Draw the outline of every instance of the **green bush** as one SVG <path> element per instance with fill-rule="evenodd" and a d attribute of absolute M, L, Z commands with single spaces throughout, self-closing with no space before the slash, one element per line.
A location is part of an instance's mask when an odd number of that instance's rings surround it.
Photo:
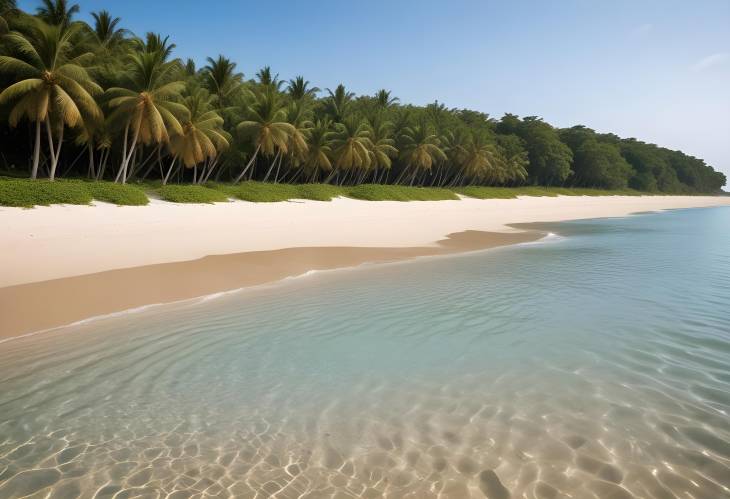
<path fill-rule="evenodd" d="M 31 207 L 37 205 L 64 204 L 88 204 L 94 199 L 119 205 L 146 205 L 149 201 L 144 190 L 157 193 L 163 200 L 182 203 L 207 203 L 228 201 L 229 197 L 254 202 L 274 202 L 301 199 L 328 201 L 340 195 L 362 200 L 381 201 L 389 200 L 396 201 L 442 200 L 458 199 L 457 194 L 478 199 L 507 199 L 519 196 L 598 196 L 621 195 L 648 195 L 632 189 L 613 190 L 528 186 L 510 188 L 473 186 L 449 189 L 443 188 L 396 186 L 392 185 L 367 184 L 356 186 L 338 186 L 326 184 L 276 184 L 250 181 L 235 185 L 218 183 L 210 183 L 205 186 L 193 185 L 170 185 L 164 186 L 151 182 L 135 185 L 116 184 L 106 181 L 70 180 L 60 179 L 53 182 L 46 180 L 35 180 L 0 177 L 0 206 Z"/>
<path fill-rule="evenodd" d="M 248 181 L 236 185 L 222 184 L 213 184 L 211 187 L 226 193 L 230 196 L 241 200 L 253 202 L 272 202 L 285 201 L 297 197 L 297 186 L 286 184 L 278 184 Z"/>
<path fill-rule="evenodd" d="M 338 186 L 327 184 L 302 184 L 297 186 L 297 198 L 304 199 L 322 201 L 330 201 L 334 198 L 347 195 L 346 190 Z"/>
<path fill-rule="evenodd" d="M 454 191 L 459 194 L 468 197 L 480 199 L 507 199 L 516 198 L 518 194 L 514 188 L 496 187 L 469 186 L 467 187 L 455 188 Z"/>
<path fill-rule="evenodd" d="M 131 185 L 123 184 L 117 184 L 109 182 L 87 182 L 86 186 L 95 200 L 121 205 L 139 206 L 148 204 L 149 200 L 146 194 L 140 189 Z"/>
<path fill-rule="evenodd" d="M 156 191 L 163 200 L 178 203 L 204 203 L 225 202 L 229 201 L 228 196 L 225 192 L 198 185 L 166 185 L 161 187 Z"/>
<path fill-rule="evenodd" d="M 600 196 L 623 195 L 645 195 L 645 193 L 631 189 L 613 190 L 578 188 L 546 187 L 540 186 L 504 187 L 493 187 L 472 186 L 456 188 L 454 192 L 469 197 L 481 199 L 507 199 L 519 196 L 547 197 L 566 196 Z"/>
<path fill-rule="evenodd" d="M 459 198 L 453 191 L 443 188 L 419 187 L 413 187 L 375 184 L 364 184 L 347 189 L 347 196 L 357 199 L 373 201 L 414 201 L 437 200 L 452 200 Z"/>
<path fill-rule="evenodd" d="M 70 204 L 81 205 L 88 204 L 93 200 L 90 192 L 82 182 L 60 180 L 53 182 L 46 180 L 13 179 L 9 180 L 3 179 L 0 183 L 0 205 L 4 206 L 27 207 L 38 205 L 46 206 L 52 204 Z"/>

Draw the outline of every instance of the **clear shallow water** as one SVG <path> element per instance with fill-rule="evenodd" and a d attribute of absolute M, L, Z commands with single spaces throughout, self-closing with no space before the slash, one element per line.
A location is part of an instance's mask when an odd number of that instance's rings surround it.
<path fill-rule="evenodd" d="M 721 498 L 730 496 L 730 209 L 718 208 L 549 225 L 547 229 L 564 236 L 551 241 L 460 256 L 320 274 L 196 303 L 161 307 L 0 344 L 0 497 L 427 497 Z"/>

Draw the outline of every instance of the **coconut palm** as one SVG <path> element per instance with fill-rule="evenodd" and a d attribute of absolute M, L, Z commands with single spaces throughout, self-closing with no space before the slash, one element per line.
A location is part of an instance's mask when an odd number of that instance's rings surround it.
<path fill-rule="evenodd" d="M 336 132 L 333 138 L 333 156 L 335 160 L 335 168 L 347 172 L 359 169 L 366 170 L 371 166 L 372 160 L 370 152 L 372 145 L 367 124 L 361 120 L 349 118 L 340 123 L 336 123 Z M 341 183 L 347 178 L 344 175 Z"/>
<path fill-rule="evenodd" d="M 280 89 L 284 82 L 278 79 L 279 74 L 273 75 L 270 66 L 266 66 L 259 70 L 256 74 L 259 84 L 264 87 L 269 87 L 278 91 Z"/>
<path fill-rule="evenodd" d="M 189 77 L 193 77 L 197 74 L 197 70 L 195 61 L 191 58 L 187 58 L 184 65 L 184 74 Z"/>
<path fill-rule="evenodd" d="M 333 138 L 332 122 L 326 118 L 322 120 L 317 120 L 309 130 L 308 151 L 307 157 L 303 165 L 305 169 L 309 174 L 309 181 L 314 182 L 321 172 L 332 172 L 332 165 L 331 161 Z"/>
<path fill-rule="evenodd" d="M 373 179 L 376 179 L 379 170 L 390 170 L 392 163 L 392 158 L 398 155 L 398 150 L 394 147 L 395 142 L 392 136 L 392 124 L 378 117 L 370 122 L 369 136 L 370 146 L 371 165 L 373 172 Z M 361 180 L 364 180 L 364 175 Z"/>
<path fill-rule="evenodd" d="M 375 93 L 375 98 L 376 104 L 379 109 L 387 109 L 395 105 L 399 102 L 399 97 L 391 97 L 391 92 L 384 89 L 382 89 Z"/>
<path fill-rule="evenodd" d="M 17 6 L 15 0 L 0 0 L 0 35 L 8 34 L 9 30 L 9 26 L 6 17 L 13 14 L 17 12 Z"/>
<path fill-rule="evenodd" d="M 226 106 L 232 94 L 238 90 L 243 80 L 243 74 L 236 71 L 236 63 L 220 54 L 217 59 L 207 58 L 207 64 L 203 69 L 203 79 L 205 87 L 217 98 L 219 107 Z"/>
<path fill-rule="evenodd" d="M 473 182 L 484 179 L 495 174 L 500 165 L 500 159 L 496 147 L 487 137 L 484 133 L 474 133 L 470 141 L 465 145 L 461 164 L 463 176 L 469 179 Z"/>
<path fill-rule="evenodd" d="M 91 14 L 94 19 L 94 25 L 93 29 L 97 44 L 102 48 L 109 49 L 117 46 L 123 42 L 128 33 L 127 29 L 117 28 L 121 20 L 119 17 L 113 17 L 107 10 L 102 10 L 98 12 L 92 12 Z"/>
<path fill-rule="evenodd" d="M 282 100 L 277 92 L 272 87 L 267 87 L 256 95 L 254 101 L 247 109 L 248 119 L 238 124 L 237 131 L 251 140 L 255 148 L 254 152 L 249 162 L 235 180 L 236 183 L 240 181 L 255 162 L 259 154 L 269 157 L 279 154 L 286 154 L 289 138 L 294 129 L 292 125 L 286 121 L 286 111 Z M 276 156 L 267 173 L 267 179 L 278 157 Z"/>
<path fill-rule="evenodd" d="M 312 125 L 308 118 L 308 110 L 302 101 L 295 101 L 288 107 L 286 121 L 292 125 L 292 129 L 289 138 L 287 146 L 287 155 L 292 167 L 299 167 L 306 160 L 308 153 L 308 149 L 307 136 Z M 278 182 L 278 167 L 274 182 Z"/>
<path fill-rule="evenodd" d="M 146 51 L 130 55 L 123 86 L 107 89 L 108 105 L 114 110 L 110 117 L 114 124 L 120 124 L 124 131 L 123 138 L 122 161 L 116 180 L 121 179 L 122 183 L 126 183 L 129 164 L 138 143 L 149 144 L 161 144 L 169 142 L 169 130 L 177 134 L 182 134 L 181 118 L 188 119 L 189 111 L 178 102 L 185 83 L 174 79 L 181 67 L 177 61 L 163 62 L 160 53 Z"/>
<path fill-rule="evenodd" d="M 169 36 L 165 36 L 163 39 L 159 33 L 147 32 L 144 39 L 137 38 L 134 41 L 137 50 L 149 54 L 156 54 L 159 63 L 167 62 L 176 46 L 175 44 L 169 41 Z"/>
<path fill-rule="evenodd" d="M 442 103 L 437 100 L 435 102 L 426 106 L 425 110 L 429 121 L 434 127 L 437 134 L 442 135 L 446 133 L 449 129 L 447 121 L 451 114 L 447 107 Z"/>
<path fill-rule="evenodd" d="M 310 81 L 305 80 L 303 76 L 299 76 L 289 80 L 287 91 L 292 100 L 296 101 L 300 101 L 306 98 L 313 98 L 321 90 L 317 87 L 310 87 Z"/>
<path fill-rule="evenodd" d="M 13 75 L 13 83 L 0 93 L 0 104 L 12 103 L 9 118 L 10 125 L 15 127 L 21 119 L 26 118 L 35 124 L 35 138 L 31 178 L 36 178 L 39 164 L 41 137 L 41 123 L 45 123 L 50 157 L 50 180 L 54 179 L 62 145 L 65 126 L 74 127 L 83 124 L 85 120 L 101 119 L 102 112 L 92 96 L 101 92 L 101 88 L 92 80 L 84 67 L 91 57 L 88 53 L 74 55 L 71 40 L 78 32 L 79 27 L 75 26 L 65 29 L 60 26 L 51 26 L 37 19 L 33 24 L 28 37 L 14 31 L 3 37 L 11 55 L 0 55 L 0 71 Z M 58 134 L 57 146 L 54 147 L 53 132 Z"/>
<path fill-rule="evenodd" d="M 342 123 L 346 115 L 354 95 L 352 92 L 348 92 L 342 84 L 339 84 L 336 88 L 334 92 L 330 89 L 326 89 L 329 95 L 325 100 L 325 113 L 329 115 L 336 123 Z"/>
<path fill-rule="evenodd" d="M 229 146 L 230 136 L 222 129 L 223 118 L 212 109 L 215 98 L 203 89 L 195 89 L 183 101 L 189 112 L 189 116 L 182 123 L 182 133 L 172 136 L 170 142 L 170 149 L 173 156 L 173 160 L 167 173 L 163 179 L 163 186 L 168 180 L 176 159 L 180 159 L 185 168 L 195 168 L 193 183 L 198 182 L 197 165 L 206 162 L 204 169 L 200 176 L 201 182 L 207 178 L 215 165 L 214 161 L 220 152 Z"/>
<path fill-rule="evenodd" d="M 78 14 L 80 8 L 78 4 L 69 5 L 67 0 L 42 0 L 41 5 L 36 10 L 38 17 L 48 24 L 61 27 L 65 29 L 69 26 L 74 15 Z"/>
<path fill-rule="evenodd" d="M 439 139 L 429 128 L 424 122 L 420 124 L 406 128 L 400 138 L 400 151 L 401 157 L 406 167 L 401 176 L 401 179 L 407 171 L 411 171 L 411 185 L 412 185 L 418 171 L 430 171 L 435 163 L 439 161 L 444 161 L 448 158 L 441 148 Z"/>

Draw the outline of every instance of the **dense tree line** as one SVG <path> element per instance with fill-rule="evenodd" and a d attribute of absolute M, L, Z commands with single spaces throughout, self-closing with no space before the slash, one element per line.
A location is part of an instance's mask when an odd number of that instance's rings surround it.
<path fill-rule="evenodd" d="M 535 184 L 674 192 L 718 192 L 727 180 L 700 159 L 643 142 L 595 132 L 582 126 L 559 130 L 535 116 L 522 118 L 508 113 L 498 121 L 482 113 L 465 109 L 450 109 L 437 102 L 423 107 L 404 104 L 384 89 L 371 96 L 356 96 L 343 85 L 321 91 L 300 75 L 286 82 L 266 66 L 248 80 L 226 56 L 208 58 L 203 68 L 173 56 L 175 45 L 168 38 L 151 32 L 140 38 L 121 27 L 119 19 L 106 11 L 94 12 L 92 25 L 73 19 L 80 9 L 64 0 L 45 0 L 33 15 L 16 9 L 14 0 L 0 0 L 0 132 L 3 169 L 26 169 L 31 177 L 85 176 L 124 182 L 158 178 L 162 183 L 258 180 L 274 182 L 383 183 L 438 186 Z"/>

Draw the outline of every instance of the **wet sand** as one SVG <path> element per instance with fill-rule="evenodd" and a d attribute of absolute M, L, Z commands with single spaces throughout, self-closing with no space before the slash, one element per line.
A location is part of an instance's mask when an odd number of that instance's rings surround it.
<path fill-rule="evenodd" d="M 381 263 L 421 257 L 472 251 L 536 240 L 545 234 L 536 231 L 505 233 L 466 231 L 453 234 L 431 246 L 396 248 L 338 247 L 288 248 L 279 250 L 247 252 L 235 254 L 210 256 L 190 261 L 141 266 L 0 288 L 0 339 L 13 337 L 66 325 L 88 318 L 160 303 L 168 303 L 277 281 L 287 277 L 301 275 L 309 271 L 352 267 L 366 263 Z"/>

